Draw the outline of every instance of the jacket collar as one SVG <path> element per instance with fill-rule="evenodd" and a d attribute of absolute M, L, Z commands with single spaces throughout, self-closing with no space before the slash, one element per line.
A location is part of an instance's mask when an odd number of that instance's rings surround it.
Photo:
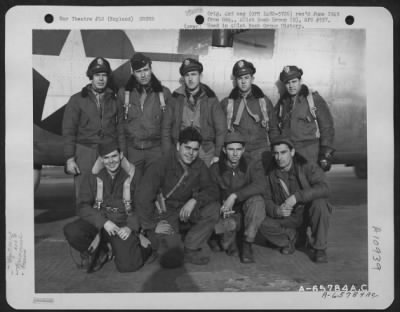
<path fill-rule="evenodd" d="M 210 87 L 203 83 L 200 83 L 200 90 L 201 90 L 199 98 L 206 96 L 210 98 L 212 97 L 216 97 L 215 93 L 214 92 Z M 175 97 L 182 96 L 187 97 L 185 88 L 184 84 L 183 84 L 173 92 L 173 96 Z"/>
<path fill-rule="evenodd" d="M 91 84 L 89 84 L 82 88 L 81 92 L 81 96 L 83 97 L 87 97 L 90 95 L 88 94 L 93 94 Z M 114 97 L 116 96 L 114 91 L 111 88 L 107 87 L 103 93 L 105 98 L 110 96 Z"/>
<path fill-rule="evenodd" d="M 179 171 L 175 169 L 183 170 L 182 164 L 180 162 L 179 158 L 178 151 L 174 150 L 171 154 L 171 166 L 174 170 L 174 172 L 178 172 Z M 187 166 L 187 169 L 190 170 L 192 169 L 195 170 L 200 168 L 202 160 L 201 160 L 198 156 L 193 163 L 191 165 Z"/>
<path fill-rule="evenodd" d="M 295 155 L 293 159 L 293 164 L 291 169 L 289 170 L 293 170 L 296 172 L 298 172 L 298 168 L 304 166 L 307 162 L 307 161 L 304 157 L 297 153 L 295 153 Z M 270 174 L 275 170 L 280 170 L 280 169 L 277 165 L 274 159 L 272 159 L 268 164 L 266 168 L 265 165 L 267 165 L 263 162 L 265 173 L 265 175 L 269 175 Z"/>
<path fill-rule="evenodd" d="M 98 177 L 102 180 L 104 181 L 107 180 L 111 180 L 111 175 L 107 172 L 106 168 L 102 168 L 96 175 Z M 126 171 L 122 168 L 121 167 L 115 176 L 115 181 L 120 180 L 125 180 L 127 177 L 128 179 L 128 173 L 127 175 Z"/>
<path fill-rule="evenodd" d="M 253 96 L 257 99 L 262 98 L 265 96 L 263 92 L 257 85 L 253 84 L 252 83 L 250 95 L 251 94 Z M 238 87 L 236 86 L 231 92 L 229 95 L 229 98 L 232 99 L 236 100 L 240 98 L 240 91 Z"/>
<path fill-rule="evenodd" d="M 221 151 L 220 159 L 218 163 L 220 174 L 222 174 L 226 171 L 228 170 L 232 170 L 232 169 L 227 163 L 227 159 L 226 154 Z M 237 168 L 242 172 L 246 172 L 248 167 L 247 161 L 245 160 L 244 156 L 242 156 L 239 162 L 239 164 Z"/>
<path fill-rule="evenodd" d="M 133 91 L 135 88 L 138 92 L 142 90 L 142 86 L 138 83 L 133 75 L 131 75 L 125 87 L 126 90 L 129 91 Z M 155 93 L 163 92 L 163 88 L 161 83 L 154 74 L 153 72 L 151 75 L 150 85 L 152 89 Z"/>
<path fill-rule="evenodd" d="M 308 96 L 310 92 L 308 87 L 304 84 L 302 84 L 299 92 L 298 95 L 299 96 L 307 97 Z M 291 97 L 289 93 L 286 90 L 282 97 L 282 99 L 290 98 Z"/>

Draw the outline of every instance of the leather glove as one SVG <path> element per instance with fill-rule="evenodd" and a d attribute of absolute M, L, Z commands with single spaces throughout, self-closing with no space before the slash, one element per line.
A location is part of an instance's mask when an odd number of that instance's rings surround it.
<path fill-rule="evenodd" d="M 325 146 L 321 146 L 320 149 L 318 159 L 318 163 L 321 168 L 326 172 L 330 170 L 331 169 L 333 154 L 335 150 L 332 148 Z"/>

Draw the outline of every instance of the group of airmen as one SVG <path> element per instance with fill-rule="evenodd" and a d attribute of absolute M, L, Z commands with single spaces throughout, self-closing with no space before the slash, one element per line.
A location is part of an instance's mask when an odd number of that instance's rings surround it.
<path fill-rule="evenodd" d="M 80 92 L 72 96 L 66 106 L 63 121 L 65 172 L 74 176 L 76 207 L 79 218 L 64 227 L 64 234 L 70 246 L 81 253 L 79 266 L 89 273 L 97 271 L 107 262 L 113 259 L 119 272 L 131 272 L 140 269 L 143 265 L 156 261 L 164 268 L 174 268 L 189 263 L 205 266 L 209 261 L 206 245 L 214 252 L 224 252 L 229 256 L 238 256 L 242 263 L 255 263 L 252 246 L 257 236 L 264 240 L 266 246 L 275 246 L 284 255 L 293 254 L 297 248 L 308 248 L 313 261 L 317 263 L 327 262 L 327 238 L 331 207 L 328 201 L 329 192 L 324 171 L 330 170 L 333 151 L 334 128 L 332 116 L 324 99 L 302 83 L 302 70 L 296 66 L 284 66 L 279 78 L 286 90 L 275 106 L 260 88 L 254 84 L 256 69 L 252 63 L 242 59 L 234 64 L 232 72 L 234 87 L 230 94 L 220 102 L 211 88 L 202 82 L 203 65 L 197 60 L 187 57 L 180 66 L 181 86 L 172 93 L 157 78 L 153 72 L 151 59 L 141 53 L 135 53 L 130 60 L 131 76 L 125 87 L 117 90 L 112 82 L 112 70 L 106 58 L 97 57 L 88 65 L 87 76 L 90 81 Z"/>

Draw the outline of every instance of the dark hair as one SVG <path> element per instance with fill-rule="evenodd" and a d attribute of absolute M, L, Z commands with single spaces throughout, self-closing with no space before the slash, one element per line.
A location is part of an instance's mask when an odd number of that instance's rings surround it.
<path fill-rule="evenodd" d="M 271 144 L 271 149 L 272 153 L 274 151 L 274 147 L 278 145 L 284 144 L 285 145 L 289 148 L 290 151 L 294 149 L 294 146 L 288 143 L 289 142 L 284 142 L 285 141 L 281 142 L 277 142 L 273 144 Z"/>
<path fill-rule="evenodd" d="M 98 145 L 97 149 L 98 153 L 101 157 L 103 157 L 108 154 L 116 150 L 120 153 L 120 149 L 118 144 L 115 140 L 106 138 L 108 139 L 103 139 Z"/>
<path fill-rule="evenodd" d="M 180 131 L 178 140 L 179 144 L 186 143 L 190 141 L 197 141 L 200 145 L 202 142 L 202 137 L 198 130 L 197 130 L 193 127 L 187 127 Z"/>
<path fill-rule="evenodd" d="M 140 69 L 146 66 L 147 65 L 149 65 L 149 68 L 152 69 L 152 65 L 151 61 L 148 63 L 147 63 L 141 67 L 137 69 L 132 69 L 133 72 L 135 72 L 135 71 Z"/>
<path fill-rule="evenodd" d="M 245 147 L 245 142 L 239 141 L 231 141 L 233 142 L 229 142 L 225 143 L 224 141 L 223 147 L 225 147 L 226 149 L 227 145 L 234 143 L 238 143 L 241 144 L 244 149 Z"/>

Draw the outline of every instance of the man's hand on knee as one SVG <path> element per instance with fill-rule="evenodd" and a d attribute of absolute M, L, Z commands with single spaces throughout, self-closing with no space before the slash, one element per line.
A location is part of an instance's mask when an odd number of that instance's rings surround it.
<path fill-rule="evenodd" d="M 110 236 L 116 235 L 120 229 L 116 224 L 109 220 L 105 222 L 103 227 Z"/>
<path fill-rule="evenodd" d="M 125 226 L 121 228 L 120 228 L 118 232 L 117 233 L 119 237 L 123 240 L 125 240 L 130 236 L 131 232 L 132 232 L 130 228 L 126 226 Z"/>
<path fill-rule="evenodd" d="M 187 202 L 185 204 L 181 209 L 179 215 L 180 220 L 184 222 L 186 222 L 188 221 L 193 210 L 194 209 L 197 202 L 196 200 L 192 198 Z"/>
<path fill-rule="evenodd" d="M 166 220 L 162 220 L 156 225 L 155 232 L 155 233 L 160 234 L 169 235 L 174 234 L 174 231 L 171 225 Z"/>

